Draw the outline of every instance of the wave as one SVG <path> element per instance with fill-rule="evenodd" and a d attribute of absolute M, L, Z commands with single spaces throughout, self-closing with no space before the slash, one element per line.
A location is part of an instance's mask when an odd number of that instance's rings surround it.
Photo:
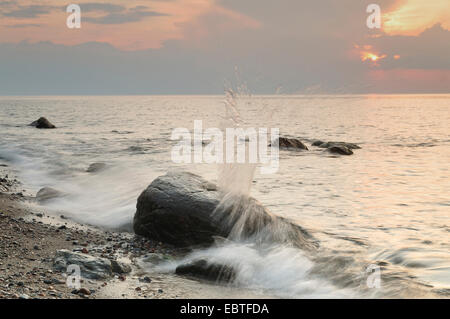
<path fill-rule="evenodd" d="M 314 264 L 301 250 L 283 245 L 269 245 L 262 249 L 251 243 L 242 243 L 228 242 L 224 245 L 197 251 L 180 260 L 167 262 L 157 265 L 146 264 L 147 271 L 153 271 L 174 272 L 177 266 L 199 259 L 204 258 L 211 262 L 232 267 L 236 273 L 235 281 L 230 285 L 260 291 L 265 295 L 286 298 L 351 298 L 357 295 L 352 289 L 336 287 L 329 282 L 312 273 Z"/>
<path fill-rule="evenodd" d="M 136 199 L 140 193 L 159 173 L 154 173 L 146 167 L 138 165 L 129 165 L 119 162 L 108 163 L 106 168 L 93 174 L 86 171 L 90 163 L 74 166 L 69 162 L 65 162 L 63 157 L 58 156 L 45 158 L 31 155 L 23 149 L 10 147 L 2 147 L 0 151 L 0 157 L 9 162 L 17 171 L 17 176 L 34 193 L 44 187 L 52 187 L 66 196 L 47 201 L 43 204 L 33 204 L 55 212 L 60 212 L 76 221 L 106 228 L 131 230 L 132 219 L 135 212 Z"/>

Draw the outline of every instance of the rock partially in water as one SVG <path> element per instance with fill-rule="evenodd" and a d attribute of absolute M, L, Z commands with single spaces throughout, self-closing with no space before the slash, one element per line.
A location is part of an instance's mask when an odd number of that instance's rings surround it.
<path fill-rule="evenodd" d="M 353 151 L 345 146 L 341 145 L 335 145 L 327 148 L 327 149 L 329 152 L 343 155 L 352 155 L 353 153 Z"/>
<path fill-rule="evenodd" d="M 309 233 L 299 226 L 294 224 L 283 218 L 273 215 L 254 199 L 246 196 L 224 198 L 223 194 L 200 176 L 185 172 L 172 172 L 155 179 L 139 197 L 137 203 L 137 209 L 134 219 L 134 229 L 135 233 L 151 239 L 181 247 L 196 246 L 194 245 L 208 246 L 213 244 L 217 236 L 233 239 L 253 239 L 258 242 L 275 242 L 284 243 L 307 249 L 313 249 L 317 244 Z"/>
<path fill-rule="evenodd" d="M 347 148 L 351 150 L 356 149 L 360 149 L 362 148 L 358 145 L 353 143 L 341 142 L 328 142 L 316 141 L 311 145 L 316 146 L 317 146 L 321 148 L 329 148 L 335 146 L 342 146 Z M 323 142 L 321 143 L 319 145 L 319 142 Z"/>
<path fill-rule="evenodd" d="M 93 163 L 87 168 L 86 172 L 93 173 L 95 173 L 104 170 L 106 168 L 106 164 L 104 163 L 99 162 L 97 163 Z"/>
<path fill-rule="evenodd" d="M 39 190 L 36 195 L 36 199 L 37 201 L 42 203 L 43 202 L 49 201 L 49 200 L 65 196 L 65 194 L 57 190 L 50 187 L 44 187 Z"/>
<path fill-rule="evenodd" d="M 316 140 L 310 145 L 319 147 L 323 144 L 324 144 L 326 143 L 320 140 Z"/>
<path fill-rule="evenodd" d="M 83 253 L 72 252 L 64 249 L 62 250 L 58 250 L 54 259 L 54 268 L 59 271 L 63 272 L 67 272 L 67 267 L 70 265 L 78 265 L 80 268 L 81 276 L 88 279 L 92 279 L 96 280 L 101 279 L 106 279 L 110 277 L 115 273 L 123 274 L 131 271 L 131 267 L 122 263 L 104 258 L 91 256 Z"/>
<path fill-rule="evenodd" d="M 279 137 L 278 142 L 279 147 L 282 148 L 298 149 L 303 150 L 308 150 L 308 148 L 304 143 L 297 139 L 293 138 Z M 273 143 L 268 146 L 271 146 L 272 144 L 276 144 L 276 141 L 275 140 Z"/>
<path fill-rule="evenodd" d="M 192 277 L 209 281 L 223 283 L 230 283 L 234 281 L 236 277 L 236 271 L 231 267 L 226 265 L 222 265 L 213 262 L 209 262 L 205 259 L 199 259 L 193 261 L 186 264 L 179 265 L 176 269 L 176 274 L 186 276 Z"/>
<path fill-rule="evenodd" d="M 40 117 L 38 120 L 34 121 L 28 125 L 41 129 L 52 129 L 56 128 L 56 126 L 52 124 L 49 120 L 44 117 Z"/>
<path fill-rule="evenodd" d="M 324 142 L 320 140 L 317 140 L 312 143 L 312 146 L 314 146 L 322 148 L 326 148 L 329 152 L 337 154 L 346 155 L 352 155 L 354 149 L 361 149 L 361 147 L 356 144 L 352 143 L 342 142 Z"/>

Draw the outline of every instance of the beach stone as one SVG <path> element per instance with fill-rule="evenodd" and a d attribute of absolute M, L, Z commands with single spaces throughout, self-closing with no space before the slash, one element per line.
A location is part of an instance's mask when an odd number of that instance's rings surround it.
<path fill-rule="evenodd" d="M 82 277 L 95 280 L 108 278 L 112 276 L 115 271 L 122 271 L 119 273 L 127 273 L 131 271 L 131 267 L 125 265 L 116 261 L 112 261 L 108 259 L 100 257 L 96 257 L 81 253 L 73 252 L 64 249 L 57 251 L 53 264 L 56 271 L 66 272 L 68 265 L 74 264 L 80 267 Z"/>
<path fill-rule="evenodd" d="M 130 266 L 126 264 L 115 260 L 111 260 L 111 262 L 112 272 L 120 274 L 130 273 L 132 270 Z"/>
<path fill-rule="evenodd" d="M 214 282 L 225 283 L 229 283 L 234 281 L 236 277 L 236 272 L 232 267 L 212 262 L 209 262 L 205 259 L 198 259 L 200 260 L 195 260 L 186 264 L 179 265 L 176 269 L 176 274 L 180 275 L 193 277 L 210 281 Z"/>
<path fill-rule="evenodd" d="M 43 202 L 60 197 L 64 196 L 65 195 L 61 192 L 57 190 L 50 187 L 44 187 L 39 190 L 36 195 L 36 200 L 39 202 Z"/>
<path fill-rule="evenodd" d="M 152 279 L 150 277 L 146 276 L 144 278 L 140 278 L 139 280 L 140 282 L 151 283 L 152 281 Z"/>
<path fill-rule="evenodd" d="M 343 155 L 352 155 L 353 153 L 353 151 L 345 146 L 341 145 L 333 145 L 335 146 L 328 147 L 327 150 L 332 153 L 335 153 Z"/>
<path fill-rule="evenodd" d="M 109 278 L 112 274 L 112 269 L 110 260 L 107 259 L 69 251 L 64 249 L 57 251 L 54 261 L 54 268 L 59 271 L 66 272 L 69 265 L 74 264 L 79 266 L 81 271 L 81 276 L 85 278 L 92 279 L 104 279 Z"/>
<path fill-rule="evenodd" d="M 297 139 L 292 138 L 280 137 L 278 139 L 278 144 L 280 148 L 290 148 L 304 150 L 308 150 L 308 148 L 304 143 Z M 273 144 L 276 144 L 274 141 L 270 146 Z"/>
<path fill-rule="evenodd" d="M 85 288 L 80 288 L 77 292 L 77 294 L 90 295 L 91 295 L 91 291 Z"/>
<path fill-rule="evenodd" d="M 86 172 L 93 173 L 101 171 L 105 169 L 106 168 L 106 164 L 104 163 L 93 163 L 87 168 Z"/>
<path fill-rule="evenodd" d="M 239 228 L 239 237 L 246 238 L 253 237 L 260 242 L 277 242 L 290 244 L 307 249 L 316 247 L 317 244 L 309 233 L 299 226 L 294 224 L 283 218 L 273 215 L 252 197 L 229 195 L 224 199 L 224 194 L 215 188 L 210 188 L 211 184 L 200 176 L 186 172 L 171 172 L 157 178 L 139 196 L 133 225 L 135 233 L 153 240 L 170 244 L 179 247 L 185 247 L 198 245 L 209 246 L 213 244 L 218 236 L 228 238 L 230 234 L 234 236 Z"/>
<path fill-rule="evenodd" d="M 33 126 L 40 129 L 53 129 L 57 127 L 54 125 L 48 120 L 44 117 L 40 117 L 38 120 L 34 121 L 28 125 Z"/>

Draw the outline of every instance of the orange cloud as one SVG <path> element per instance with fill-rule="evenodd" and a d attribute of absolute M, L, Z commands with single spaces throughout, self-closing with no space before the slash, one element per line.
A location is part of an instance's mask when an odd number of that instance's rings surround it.
<path fill-rule="evenodd" d="M 383 31 L 390 35 L 398 35 L 417 36 L 425 30 L 437 24 L 441 24 L 443 28 L 450 30 L 450 0 L 431 0 L 427 1 L 421 0 L 398 0 L 396 4 L 387 12 L 383 16 Z"/>
<path fill-rule="evenodd" d="M 206 15 L 214 13 L 230 23 L 221 25 L 225 28 L 229 26 L 255 27 L 257 22 L 246 16 L 221 7 L 213 0 L 173 0 L 169 1 L 153 0 L 139 0 L 135 1 L 117 0 L 81 0 L 74 2 L 81 6 L 81 29 L 67 29 L 66 20 L 69 15 L 59 0 L 42 0 L 37 6 L 35 1 L 25 0 L 20 2 L 20 6 L 12 4 L 0 7 L 2 18 L 0 25 L 0 42 L 14 42 L 27 41 L 32 42 L 49 41 L 60 44 L 73 45 L 88 42 L 105 42 L 123 50 L 138 50 L 161 47 L 164 41 L 183 38 L 190 34 L 184 28 L 188 25 L 193 25 L 195 21 Z M 204 30 L 196 30 L 198 32 L 208 33 L 207 26 L 202 26 Z"/>

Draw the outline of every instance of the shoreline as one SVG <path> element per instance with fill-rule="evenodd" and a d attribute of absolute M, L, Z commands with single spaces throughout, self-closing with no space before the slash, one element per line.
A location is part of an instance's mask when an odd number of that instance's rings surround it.
<path fill-rule="evenodd" d="M 175 275 L 175 263 L 193 251 L 186 249 L 178 249 L 166 244 L 159 243 L 129 232 L 113 231 L 73 221 L 57 212 L 48 213 L 45 207 L 32 205 L 36 196 L 27 191 L 22 183 L 16 178 L 14 168 L 0 162 L 0 298 L 17 299 L 165 299 L 252 299 L 279 298 L 265 290 L 216 283 Z M 83 256 L 123 262 L 131 268 L 131 272 L 122 274 L 114 273 L 104 279 L 82 279 L 81 288 L 76 290 L 66 285 L 66 273 L 54 267 L 55 258 L 59 250 L 65 250 L 83 255 Z M 447 298 L 448 290 L 439 291 L 435 289 L 424 291 L 425 285 L 413 281 L 408 284 L 415 294 L 411 295 L 409 289 L 403 290 L 402 298 L 417 295 L 423 298 Z M 395 273 L 382 271 L 384 280 L 391 276 L 395 277 Z M 391 298 L 398 294 L 386 295 L 382 298 Z M 161 268 L 159 264 L 172 266 Z M 363 294 L 359 297 L 372 298 Z"/>
<path fill-rule="evenodd" d="M 46 213 L 44 208 L 42 212 L 35 211 L 26 205 L 35 198 L 28 195 L 21 182 L 10 176 L 14 175 L 12 168 L 2 163 L 0 170 L 0 211 L 0 299 L 115 299 L 119 298 L 134 299 L 148 299 L 203 298 L 207 299 L 222 298 L 240 298 L 244 297 L 261 298 L 266 297 L 255 292 L 203 282 L 178 276 L 173 273 L 149 272 L 139 265 L 143 258 L 150 260 L 154 258 L 172 260 L 186 255 L 188 251 L 175 248 L 152 241 L 132 233 L 111 231 L 75 222 L 61 215 L 60 217 Z M 81 278 L 80 289 L 69 288 L 66 283 L 66 273 L 54 269 L 55 256 L 60 249 L 98 258 L 105 258 L 111 260 L 124 260 L 131 269 L 130 273 L 122 274 L 114 273 L 111 277 L 99 280 Z"/>

